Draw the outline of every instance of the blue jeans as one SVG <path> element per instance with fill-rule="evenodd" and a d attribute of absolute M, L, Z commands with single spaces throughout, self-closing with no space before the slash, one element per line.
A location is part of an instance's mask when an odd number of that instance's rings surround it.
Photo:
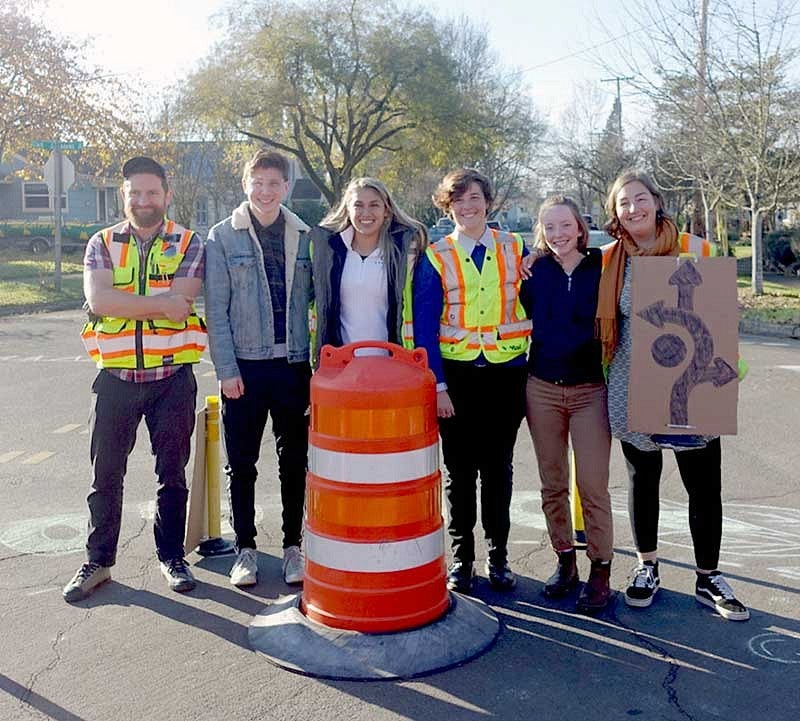
<path fill-rule="evenodd" d="M 127 467 L 127 459 L 134 447 L 139 423 L 144 418 L 148 429 L 158 482 L 154 526 L 155 543 L 159 560 L 164 561 L 183 557 L 187 498 L 185 467 L 189 460 L 191 439 L 195 424 L 196 382 L 190 366 L 183 366 L 178 372 L 165 379 L 143 383 L 123 381 L 102 369 L 92 385 L 93 397 L 90 419 L 90 455 L 93 471 L 92 487 L 87 499 L 90 515 L 86 548 L 88 560 L 104 566 L 114 566 L 121 525 L 123 498 L 123 482 Z"/>

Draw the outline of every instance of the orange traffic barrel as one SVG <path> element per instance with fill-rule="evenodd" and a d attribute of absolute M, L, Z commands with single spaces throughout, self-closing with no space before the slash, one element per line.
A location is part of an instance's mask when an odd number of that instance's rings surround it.
<path fill-rule="evenodd" d="M 449 595 L 446 588 L 435 380 L 423 349 L 409 351 L 390 343 L 362 342 L 338 348 L 323 346 L 320 367 L 311 382 L 311 419 L 304 542 L 306 560 L 303 583 L 302 610 L 310 619 L 329 627 L 375 633 L 399 631 L 422 626 L 442 616 L 449 608 Z M 357 355 L 357 349 L 381 348 L 387 355 Z"/>

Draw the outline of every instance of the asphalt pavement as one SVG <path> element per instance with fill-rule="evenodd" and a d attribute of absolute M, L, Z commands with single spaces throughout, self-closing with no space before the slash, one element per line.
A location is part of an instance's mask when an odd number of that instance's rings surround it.
<path fill-rule="evenodd" d="M 155 560 L 152 531 L 154 468 L 144 429 L 129 464 L 119 554 L 112 580 L 79 605 L 66 605 L 59 591 L 82 561 L 89 473 L 87 421 L 90 386 L 95 373 L 79 342 L 79 311 L 0 318 L 0 528 L 0 721 L 55 719 L 59 721 L 192 721 L 321 719 L 447 721 L 480 719 L 565 721 L 591 719 L 793 721 L 800 716 L 800 464 L 800 341 L 745 336 L 739 348 L 751 371 L 740 388 L 739 435 L 723 439 L 725 521 L 721 568 L 752 614 L 744 624 L 725 621 L 695 601 L 693 562 L 687 519 L 687 501 L 671 454 L 665 454 L 661 514 L 661 590 L 649 610 L 627 608 L 620 592 L 607 612 L 595 618 L 574 614 L 574 598 L 549 602 L 540 592 L 554 565 L 539 504 L 539 487 L 528 429 L 521 427 L 516 451 L 510 561 L 520 578 L 516 591 L 505 595 L 494 593 L 481 578 L 474 594 L 491 606 L 503 625 L 497 641 L 486 653 L 460 667 L 408 681 L 348 682 L 309 678 L 274 666 L 248 647 L 248 624 L 275 599 L 296 592 L 280 580 L 280 506 L 271 436 L 265 438 L 256 497 L 260 583 L 250 590 L 237 590 L 227 582 L 232 558 L 204 559 L 193 552 L 188 556 L 199 582 L 195 591 L 181 595 L 168 590 Z M 616 444 L 612 455 L 611 484 L 616 540 L 611 585 L 621 591 L 634 560 L 626 509 L 627 485 L 622 457 Z M 217 391 L 211 365 L 206 361 L 196 367 L 200 399 Z M 588 573 L 588 559 L 580 557 L 582 579 Z"/>

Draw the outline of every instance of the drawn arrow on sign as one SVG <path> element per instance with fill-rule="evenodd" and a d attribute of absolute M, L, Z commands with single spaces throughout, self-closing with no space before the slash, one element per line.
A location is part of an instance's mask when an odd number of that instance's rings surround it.
<path fill-rule="evenodd" d="M 738 377 L 737 371 L 733 368 L 722 358 L 716 357 L 713 361 L 713 367 L 706 368 L 699 383 L 708 382 L 712 382 L 715 387 L 720 387 L 734 380 Z"/>
<path fill-rule="evenodd" d="M 669 285 L 677 286 L 678 292 L 678 298 L 677 307 L 684 310 L 693 311 L 693 301 L 694 289 L 703 283 L 703 278 L 697 270 L 693 261 L 690 260 L 681 264 L 679 268 L 672 274 L 668 280 Z"/>
<path fill-rule="evenodd" d="M 713 338 L 707 326 L 696 314 L 683 308 L 666 307 L 662 299 L 643 309 L 637 315 L 654 326 L 662 329 L 667 322 L 684 327 L 691 335 L 694 345 L 694 354 L 689 365 L 673 384 L 670 401 L 670 424 L 680 426 L 688 426 L 688 397 L 693 388 L 700 383 L 712 382 L 717 388 L 738 377 L 736 371 L 723 359 L 713 357 L 714 349 Z M 692 278 L 692 273 L 686 272 L 684 285 L 678 287 L 688 289 L 684 295 L 684 302 L 692 302 L 693 289 L 697 284 Z M 700 276 L 692 266 L 693 275 Z M 681 267 L 690 267 L 689 263 Z M 713 360 L 713 367 L 709 367 Z"/>

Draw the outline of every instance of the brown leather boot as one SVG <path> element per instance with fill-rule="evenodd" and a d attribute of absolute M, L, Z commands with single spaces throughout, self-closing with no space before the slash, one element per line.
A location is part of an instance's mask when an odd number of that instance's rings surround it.
<path fill-rule="evenodd" d="M 603 562 L 595 560 L 591 562 L 590 574 L 579 595 L 577 602 L 577 612 L 582 613 L 596 613 L 605 609 L 609 602 L 611 594 L 610 587 L 610 562 Z"/>
<path fill-rule="evenodd" d="M 576 554 L 574 550 L 570 550 L 563 552 L 558 552 L 558 564 L 554 573 L 546 582 L 543 592 L 547 598 L 562 598 L 578 585 L 579 579 L 576 561 Z"/>

